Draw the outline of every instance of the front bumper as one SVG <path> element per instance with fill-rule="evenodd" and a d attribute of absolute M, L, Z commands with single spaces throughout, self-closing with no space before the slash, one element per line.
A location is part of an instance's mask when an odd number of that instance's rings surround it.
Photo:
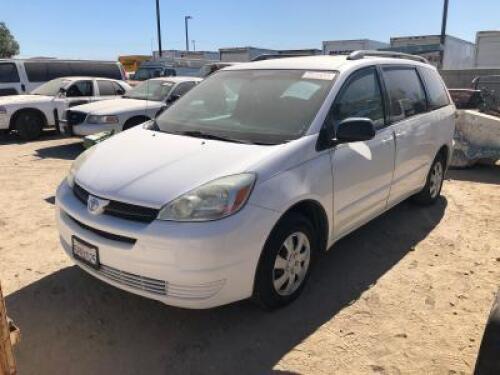
<path fill-rule="evenodd" d="M 71 243 L 73 235 L 98 247 L 100 260 L 102 266 L 98 271 L 76 261 L 79 266 L 99 279 L 124 290 L 171 305 L 188 308 L 210 308 L 250 297 L 253 291 L 254 276 L 259 258 L 266 239 L 279 216 L 277 212 L 250 205 L 231 217 L 216 221 L 199 223 L 179 223 L 154 220 L 151 224 L 130 221 L 105 215 L 96 216 L 89 213 L 86 208 L 75 196 L 65 181 L 59 187 L 56 195 L 57 219 L 61 243 L 67 254 L 72 257 Z M 101 236 L 98 231 L 120 236 L 136 239 L 135 244 Z"/>

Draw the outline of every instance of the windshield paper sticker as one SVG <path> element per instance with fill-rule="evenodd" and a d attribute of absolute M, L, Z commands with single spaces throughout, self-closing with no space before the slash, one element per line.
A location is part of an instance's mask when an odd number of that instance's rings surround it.
<path fill-rule="evenodd" d="M 305 79 L 325 80 L 333 80 L 335 77 L 335 73 L 331 72 L 324 72 L 312 71 L 308 71 L 303 74 L 302 78 Z"/>

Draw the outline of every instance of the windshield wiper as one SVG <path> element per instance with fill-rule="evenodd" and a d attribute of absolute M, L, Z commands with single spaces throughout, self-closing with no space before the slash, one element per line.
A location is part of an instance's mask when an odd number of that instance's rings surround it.
<path fill-rule="evenodd" d="M 188 131 L 180 132 L 179 134 L 188 136 L 192 137 L 201 138 L 207 139 L 224 141 L 238 143 L 251 143 L 244 140 L 235 139 L 231 138 L 203 132 L 199 131 L 195 130 L 197 131 Z"/>

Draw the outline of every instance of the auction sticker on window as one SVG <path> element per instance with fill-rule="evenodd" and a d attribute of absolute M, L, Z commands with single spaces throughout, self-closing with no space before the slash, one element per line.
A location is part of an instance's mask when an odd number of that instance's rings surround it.
<path fill-rule="evenodd" d="M 332 80 L 334 79 L 336 74 L 333 72 L 326 72 L 312 71 L 308 71 L 303 74 L 302 78 L 305 79 L 327 80 Z"/>

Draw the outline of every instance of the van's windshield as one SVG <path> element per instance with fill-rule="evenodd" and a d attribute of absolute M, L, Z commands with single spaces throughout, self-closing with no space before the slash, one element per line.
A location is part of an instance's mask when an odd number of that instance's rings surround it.
<path fill-rule="evenodd" d="M 60 91 L 61 88 L 65 88 L 70 82 L 70 80 L 62 78 L 58 78 L 45 83 L 33 90 L 31 93 L 35 95 L 56 96 Z"/>
<path fill-rule="evenodd" d="M 244 142 L 270 144 L 278 144 L 301 137 L 309 128 L 331 87 L 336 74 L 332 71 L 278 70 L 236 70 L 217 72 L 185 95 L 167 111 L 157 118 L 157 126 L 160 131 L 179 134 L 193 134 L 210 137 L 217 137 Z"/>

